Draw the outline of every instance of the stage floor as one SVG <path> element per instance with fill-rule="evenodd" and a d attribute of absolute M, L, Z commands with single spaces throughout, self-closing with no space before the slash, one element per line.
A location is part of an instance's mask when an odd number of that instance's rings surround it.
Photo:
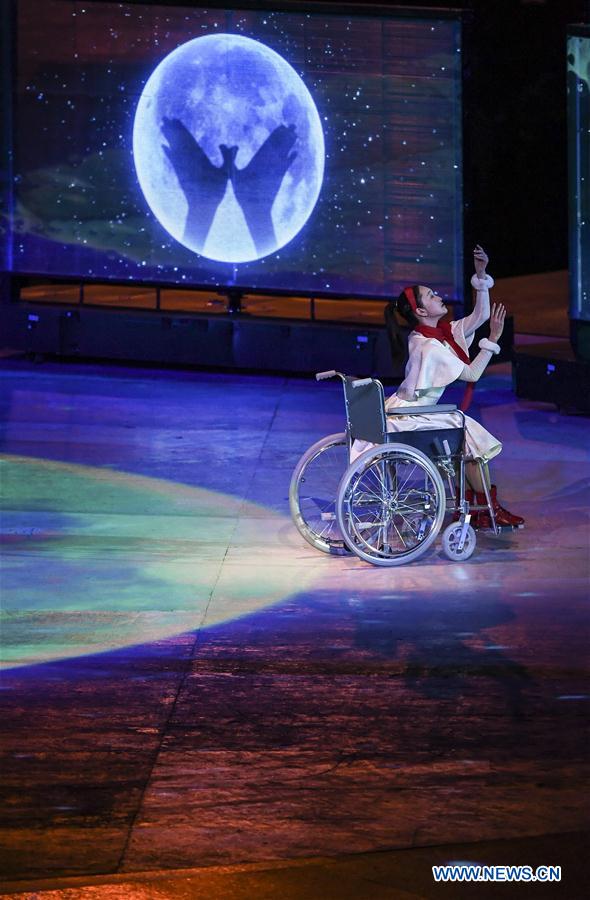
<path fill-rule="evenodd" d="M 588 754 L 589 419 L 563 416 L 547 405 L 514 400 L 508 366 L 497 366 L 478 384 L 472 413 L 505 444 L 494 470 L 502 501 L 527 519 L 526 529 L 508 537 L 481 536 L 474 557 L 461 565 L 444 559 L 439 544 L 415 564 L 378 570 L 354 558 L 324 556 L 305 544 L 289 521 L 287 496 L 290 474 L 300 454 L 318 437 L 343 429 L 341 386 L 296 378 L 2 361 L 3 615 L 3 858 L 4 892 L 56 884 L 68 876 L 116 876 L 173 870 L 301 860 L 423 848 L 420 866 L 445 860 L 458 843 L 474 848 L 468 859 L 481 861 L 485 842 L 505 841 L 506 863 L 532 861 L 513 858 L 516 839 L 537 838 L 552 856 L 539 862 L 560 865 L 559 848 L 588 826 L 587 781 Z M 375 897 L 472 896 L 436 886 L 413 891 L 410 876 L 396 895 L 376 888 Z M 581 898 L 583 882 L 570 858 L 559 896 Z M 324 885 L 282 896 L 333 896 Z"/>

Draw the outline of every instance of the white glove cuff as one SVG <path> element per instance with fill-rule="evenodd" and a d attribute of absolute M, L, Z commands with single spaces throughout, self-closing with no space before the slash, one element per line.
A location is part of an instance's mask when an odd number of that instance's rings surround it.
<path fill-rule="evenodd" d="M 501 348 L 498 344 L 486 338 L 482 338 L 479 342 L 479 348 L 487 351 L 491 352 L 496 355 L 500 353 Z"/>
<path fill-rule="evenodd" d="M 490 275 L 486 273 L 483 278 L 479 278 L 475 273 L 471 279 L 471 284 L 473 288 L 477 291 L 488 290 L 494 286 L 494 279 Z"/>

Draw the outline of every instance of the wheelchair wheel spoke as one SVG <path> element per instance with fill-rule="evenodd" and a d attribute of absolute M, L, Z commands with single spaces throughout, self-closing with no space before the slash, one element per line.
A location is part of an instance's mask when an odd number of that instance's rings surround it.
<path fill-rule="evenodd" d="M 416 468 L 415 464 L 410 470 L 407 475 L 402 485 L 398 488 L 397 493 L 398 494 L 402 492 L 410 478 L 414 475 Z"/>
<path fill-rule="evenodd" d="M 378 564 L 394 565 L 417 556 L 432 543 L 441 525 L 445 507 L 444 487 L 438 472 L 428 459 L 418 452 L 393 447 L 387 450 L 376 448 L 375 455 L 359 462 L 357 469 L 353 469 L 346 484 L 342 486 L 340 496 L 341 507 L 337 508 L 350 547 L 360 556 Z"/>
<path fill-rule="evenodd" d="M 378 503 L 383 503 L 383 497 L 376 494 L 376 493 L 369 491 L 364 488 L 362 492 L 356 499 L 356 503 L 359 505 L 366 505 Z"/>
<path fill-rule="evenodd" d="M 407 545 L 402 535 L 394 522 L 393 524 L 396 532 L 402 545 L 407 549 Z"/>
<path fill-rule="evenodd" d="M 335 502 L 340 480 L 348 465 L 348 447 L 345 434 L 330 436 L 319 441 L 304 454 L 294 472 L 291 482 L 289 496 L 291 511 L 294 523 L 304 538 L 316 548 L 325 552 L 331 552 L 332 548 L 343 548 L 343 540 L 337 520 Z"/>
<path fill-rule="evenodd" d="M 405 525 L 411 530 L 415 537 L 418 533 L 418 530 L 413 527 L 411 522 L 404 516 L 402 512 L 400 512 L 400 516 L 402 519 Z"/>
<path fill-rule="evenodd" d="M 366 493 L 370 493 L 378 499 L 380 500 L 383 498 L 385 487 L 383 477 L 372 469 L 369 471 L 367 480 L 369 483 L 365 488 Z M 371 490 L 371 481 L 375 482 Z"/>

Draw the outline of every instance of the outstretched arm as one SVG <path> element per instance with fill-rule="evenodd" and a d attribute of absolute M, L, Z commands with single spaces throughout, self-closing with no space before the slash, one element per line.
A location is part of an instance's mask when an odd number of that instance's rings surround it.
<path fill-rule="evenodd" d="M 465 338 L 469 337 L 486 321 L 490 318 L 490 305 L 489 290 L 494 284 L 493 279 L 485 272 L 489 259 L 486 253 L 480 245 L 476 245 L 474 252 L 474 261 L 475 273 L 471 280 L 471 284 L 474 289 L 475 297 L 474 307 L 471 313 L 462 319 L 463 331 Z"/>
<path fill-rule="evenodd" d="M 492 308 L 490 320 L 490 335 L 489 339 L 484 338 L 479 342 L 480 352 L 469 365 L 465 365 L 460 376 L 460 380 L 471 382 L 475 382 L 479 380 L 492 357 L 500 352 L 500 348 L 497 343 L 503 331 L 506 313 L 505 307 L 500 303 L 495 303 Z"/>

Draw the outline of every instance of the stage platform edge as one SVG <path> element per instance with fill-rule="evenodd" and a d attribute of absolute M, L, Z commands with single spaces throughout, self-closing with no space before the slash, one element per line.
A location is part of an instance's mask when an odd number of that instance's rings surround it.
<path fill-rule="evenodd" d="M 308 374 L 330 369 L 389 379 L 402 379 L 405 367 L 404 360 L 394 363 L 385 326 L 351 323 L 254 317 L 242 314 L 230 315 L 177 314 L 139 310 L 126 310 L 19 303 L 4 307 L 4 340 L 9 347 L 33 357 L 54 356 L 70 359 L 96 359 L 200 367 Z M 511 360 L 513 344 L 513 319 L 508 317 L 502 342 L 502 353 L 493 360 L 498 362 Z"/>

